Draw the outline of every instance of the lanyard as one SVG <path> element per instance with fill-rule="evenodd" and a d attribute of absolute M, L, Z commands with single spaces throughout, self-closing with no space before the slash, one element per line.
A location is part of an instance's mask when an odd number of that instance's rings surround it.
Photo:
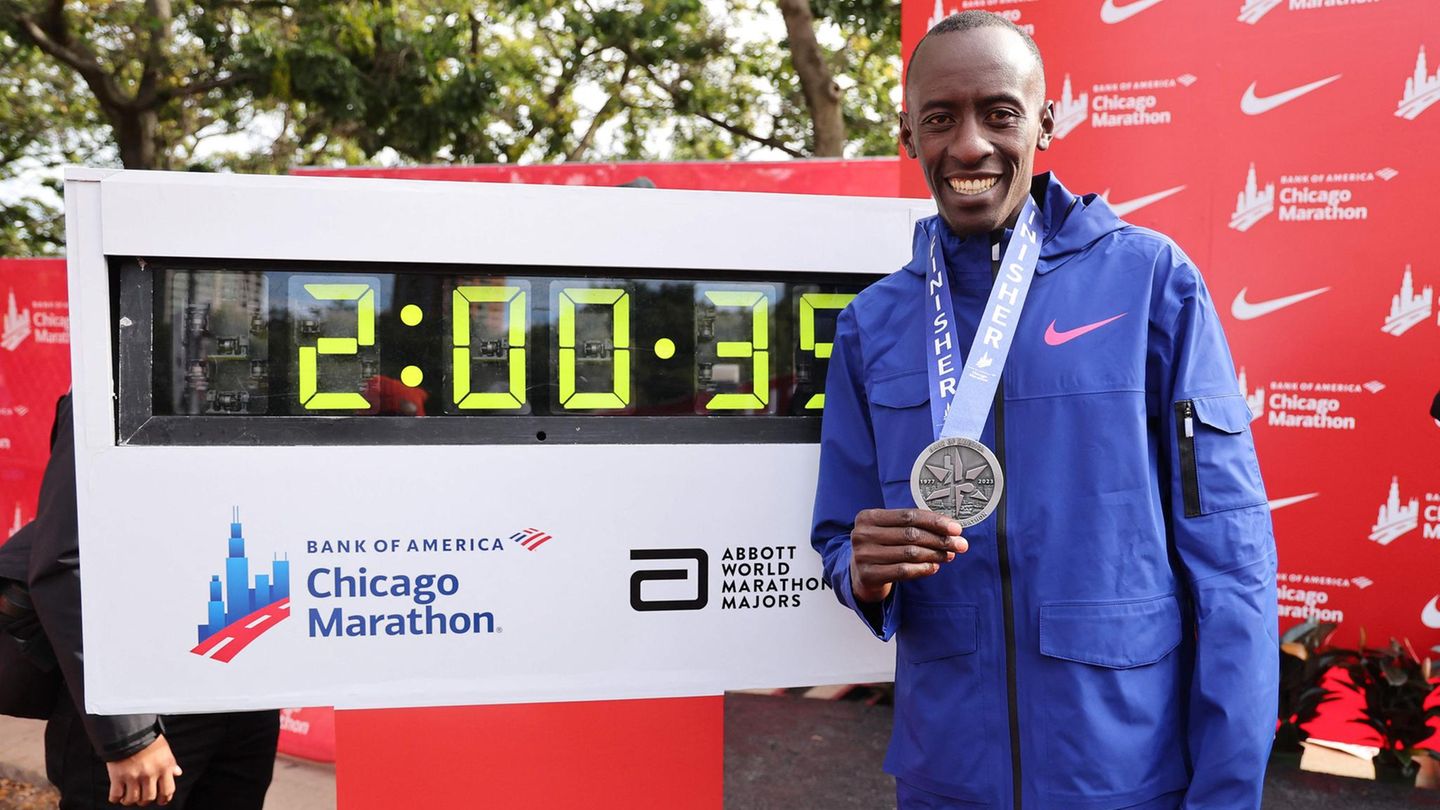
<path fill-rule="evenodd" d="M 988 415 L 1036 269 L 1045 227 L 1033 198 L 1027 195 L 1014 231 L 1004 255 L 985 310 L 962 370 L 956 367 L 954 357 L 958 342 L 952 297 L 948 288 L 950 281 L 942 251 L 938 247 L 938 229 L 946 227 L 940 219 L 934 219 L 930 242 L 930 270 L 927 277 L 927 360 L 933 428 L 937 439 L 955 437 L 978 440 Z"/>

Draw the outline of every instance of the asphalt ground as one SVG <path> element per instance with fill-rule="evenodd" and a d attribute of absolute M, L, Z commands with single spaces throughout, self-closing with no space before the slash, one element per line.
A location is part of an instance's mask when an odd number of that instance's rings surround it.
<path fill-rule="evenodd" d="M 793 695 L 773 696 L 734 694 L 726 696 L 724 786 L 725 807 L 746 810 L 838 810 L 887 810 L 894 807 L 894 781 L 881 770 L 892 717 L 891 708 L 854 701 L 804 699 Z M 1264 810 L 1386 810 L 1440 807 L 1440 791 L 1424 791 L 1396 782 L 1357 780 L 1299 771 L 1297 755 L 1279 754 L 1272 758 L 1264 792 Z M 55 797 L 44 781 L 40 723 L 0 717 L 0 810 L 49 810 L 55 807 Z M 265 810 L 331 810 L 335 809 L 333 767 L 280 757 Z"/>

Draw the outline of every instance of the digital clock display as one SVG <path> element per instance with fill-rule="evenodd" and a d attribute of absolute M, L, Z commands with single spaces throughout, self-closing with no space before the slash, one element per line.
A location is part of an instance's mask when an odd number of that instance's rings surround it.
<path fill-rule="evenodd" d="M 698 278 L 678 270 L 668 279 L 653 270 L 626 273 L 609 269 L 537 276 L 519 268 L 444 268 L 372 266 L 341 268 L 207 261 L 133 263 L 122 270 L 122 285 L 145 290 L 122 297 L 121 309 L 144 296 L 149 323 L 150 414 L 156 417 L 460 417 L 528 420 L 542 438 L 547 420 L 634 417 L 653 426 L 656 418 L 711 418 L 816 422 L 824 403 L 824 381 L 838 314 L 872 278 L 852 275 L 734 273 L 726 278 Z M 122 373 L 122 385 L 144 381 Z"/>

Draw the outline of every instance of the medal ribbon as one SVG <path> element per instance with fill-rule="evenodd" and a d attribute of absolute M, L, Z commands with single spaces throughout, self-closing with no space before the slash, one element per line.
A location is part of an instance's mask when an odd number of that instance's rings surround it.
<path fill-rule="evenodd" d="M 932 420 L 936 438 L 961 437 L 978 440 L 988 417 L 1024 304 L 1034 277 L 1045 227 L 1033 198 L 1027 195 L 968 354 L 962 371 L 956 369 L 954 359 L 958 344 L 955 315 L 943 250 L 937 245 L 939 229 L 946 227 L 941 219 L 934 219 L 929 248 L 930 264 L 926 289 L 928 312 L 932 318 L 927 325 L 927 368 L 930 384 Z"/>

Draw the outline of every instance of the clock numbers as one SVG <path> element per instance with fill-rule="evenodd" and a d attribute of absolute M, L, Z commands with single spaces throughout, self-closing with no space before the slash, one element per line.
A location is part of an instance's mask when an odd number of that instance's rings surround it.
<path fill-rule="evenodd" d="M 477 286 L 456 286 L 452 295 L 452 312 L 453 400 L 457 408 L 468 410 L 508 410 L 524 408 L 526 400 L 526 353 L 525 346 L 528 323 L 527 291 L 519 286 Z M 506 340 L 479 341 L 472 345 L 471 307 L 476 304 L 503 304 Z M 507 362 L 508 368 L 508 384 L 506 391 L 482 392 L 472 390 L 472 364 L 478 358 Z"/>
<path fill-rule="evenodd" d="M 816 359 L 829 359 L 833 349 L 833 342 L 816 341 L 816 310 L 841 310 L 855 298 L 856 294 L 843 294 L 807 293 L 801 295 L 799 307 L 799 347 L 801 351 L 812 353 Z M 803 408 L 808 410 L 823 409 L 825 396 L 823 392 L 812 395 L 806 402 Z"/>
<path fill-rule="evenodd" d="M 720 310 L 728 308 L 750 309 L 751 319 L 751 339 L 741 341 L 716 341 L 715 356 L 722 359 L 751 359 L 752 393 L 717 393 L 706 404 L 706 410 L 752 410 L 768 408 L 770 392 L 770 354 L 769 350 L 770 322 L 769 316 L 770 300 L 765 291 L 735 290 L 712 290 L 704 292 L 705 298 L 714 308 L 718 316 Z M 733 365 L 716 362 L 711 370 L 711 379 L 715 380 L 715 368 Z"/>
<path fill-rule="evenodd" d="M 558 295 L 558 381 L 561 406 L 566 409 L 603 410 L 623 409 L 629 407 L 631 395 L 630 296 L 622 288 L 561 288 Z M 577 306 L 610 307 L 612 324 L 610 339 L 577 340 Z M 589 365 L 611 363 L 611 385 L 609 391 L 583 392 L 577 390 L 577 367 L 582 361 Z"/>
<path fill-rule="evenodd" d="M 370 404 L 361 393 L 354 392 L 319 392 L 319 356 L 358 356 L 361 348 L 375 345 L 375 324 L 376 298 L 373 286 L 365 283 L 354 284 L 336 283 L 308 283 L 303 285 L 306 292 L 316 301 L 356 301 L 356 333 L 354 337 L 316 337 L 314 346 L 299 346 L 299 362 L 298 399 L 306 410 L 362 410 L 370 408 Z"/>

